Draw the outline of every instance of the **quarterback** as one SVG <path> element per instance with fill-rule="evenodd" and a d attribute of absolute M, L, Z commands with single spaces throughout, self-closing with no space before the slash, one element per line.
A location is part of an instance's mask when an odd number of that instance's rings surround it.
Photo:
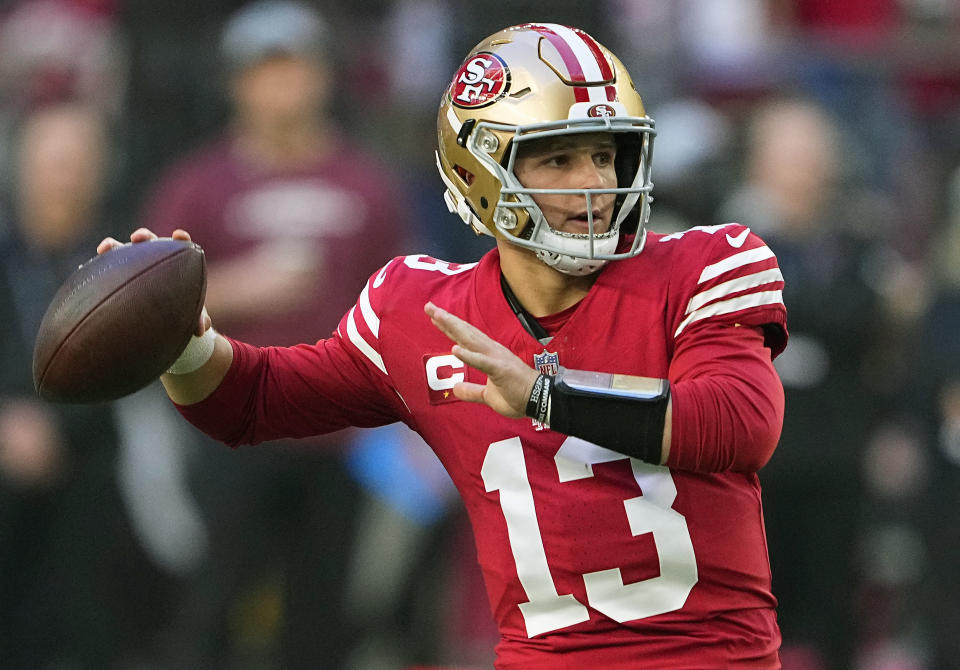
<path fill-rule="evenodd" d="M 401 421 L 422 435 L 445 465 L 466 504 L 499 636 L 497 669 L 779 668 L 779 641 L 757 471 L 771 458 L 783 424 L 783 391 L 771 361 L 787 345 L 786 314 L 777 259 L 761 239 L 739 224 L 701 227 L 665 236 L 647 230 L 655 127 L 621 61 L 579 28 L 530 23 L 498 32 L 473 48 L 441 97 L 437 159 L 448 206 L 474 231 L 495 237 L 497 247 L 473 264 L 454 264 L 420 254 L 394 258 L 373 275 L 331 336 L 310 345 L 257 348 L 216 333 L 205 313 L 197 335 L 162 381 L 181 413 L 200 429 L 233 446 Z M 134 242 L 150 239 L 154 233 L 142 228 L 131 235 Z M 108 237 L 99 251 L 119 243 Z"/>

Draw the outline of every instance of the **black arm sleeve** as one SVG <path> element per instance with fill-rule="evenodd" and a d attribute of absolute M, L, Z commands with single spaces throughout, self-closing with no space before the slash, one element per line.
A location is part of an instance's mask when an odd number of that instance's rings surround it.
<path fill-rule="evenodd" d="M 667 380 L 646 380 L 659 382 L 660 387 L 656 393 L 637 393 L 628 390 L 572 383 L 568 383 L 563 371 L 556 377 L 541 375 L 534 387 L 527 408 L 527 415 L 545 423 L 555 431 L 580 438 L 647 463 L 659 465 L 662 457 L 662 444 L 666 412 L 670 396 Z M 612 378 L 623 376 L 605 375 Z"/>

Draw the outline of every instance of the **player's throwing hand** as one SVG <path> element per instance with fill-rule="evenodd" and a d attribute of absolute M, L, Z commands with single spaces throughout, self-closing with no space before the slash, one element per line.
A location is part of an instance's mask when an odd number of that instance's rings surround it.
<path fill-rule="evenodd" d="M 147 228 L 141 227 L 131 233 L 130 238 L 132 243 L 139 243 L 159 239 L 155 233 Z M 124 245 L 113 237 L 106 237 L 98 245 L 96 251 L 99 256 L 117 247 Z M 204 305 L 195 334 L 201 337 L 207 329 L 211 327 L 212 323 L 206 308 Z M 189 233 L 181 229 L 177 229 L 171 235 L 172 239 L 187 241 L 191 241 L 191 237 Z"/>

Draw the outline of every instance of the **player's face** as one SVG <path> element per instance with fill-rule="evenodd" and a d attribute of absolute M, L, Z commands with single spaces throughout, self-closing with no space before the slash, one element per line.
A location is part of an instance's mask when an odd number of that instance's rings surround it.
<path fill-rule="evenodd" d="M 560 136 L 524 143 L 519 146 L 514 171 L 521 184 L 527 188 L 559 188 L 563 189 L 614 188 L 618 185 L 614 164 L 616 145 L 614 139 L 606 133 Z M 587 202 L 586 197 L 578 194 L 534 194 L 533 197 L 551 227 L 560 231 L 577 234 L 589 233 Z M 600 194 L 590 197 L 590 208 L 593 214 L 594 234 L 606 233 L 611 224 L 616 196 L 612 194 Z"/>
<path fill-rule="evenodd" d="M 326 99 L 328 84 L 326 70 L 318 63 L 310 59 L 294 56 L 278 55 L 266 59 L 239 72 L 233 79 L 232 94 L 240 114 L 256 122 L 272 125 L 312 117 L 323 105 Z"/>

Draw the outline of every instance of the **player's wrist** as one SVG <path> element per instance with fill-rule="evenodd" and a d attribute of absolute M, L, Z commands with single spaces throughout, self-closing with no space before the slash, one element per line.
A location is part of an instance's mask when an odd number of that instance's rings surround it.
<path fill-rule="evenodd" d="M 663 438 L 667 409 L 670 398 L 670 388 L 668 380 L 563 369 L 556 376 L 540 375 L 532 388 L 525 414 L 558 432 L 577 437 L 648 463 L 660 464 L 663 454 Z"/>
<path fill-rule="evenodd" d="M 531 390 L 526 406 L 525 415 L 536 420 L 541 423 L 549 425 L 550 413 L 550 398 L 551 390 L 555 377 L 544 374 L 540 374 L 537 378 Z"/>
<path fill-rule="evenodd" d="M 217 336 L 217 332 L 211 327 L 206 330 L 202 336 L 192 336 L 189 342 L 175 362 L 166 370 L 166 374 L 182 375 L 194 372 L 205 365 L 214 354 Z"/>

